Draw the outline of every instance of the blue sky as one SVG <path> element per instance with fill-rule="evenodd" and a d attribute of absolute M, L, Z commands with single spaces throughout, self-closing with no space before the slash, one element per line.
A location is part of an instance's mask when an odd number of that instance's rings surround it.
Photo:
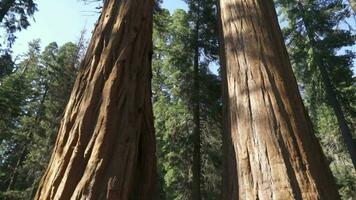
<path fill-rule="evenodd" d="M 91 33 L 94 25 L 99 15 L 95 10 L 96 5 L 95 3 L 87 4 L 80 0 L 37 0 L 38 7 L 39 11 L 35 15 L 35 21 L 31 21 L 31 27 L 16 34 L 18 38 L 13 46 L 14 56 L 20 55 L 26 52 L 28 48 L 28 43 L 34 39 L 41 39 L 42 48 L 52 42 L 57 42 L 60 46 L 67 42 L 76 42 L 80 35 L 81 30 L 86 29 L 87 31 L 87 39 L 90 39 Z M 170 10 L 171 12 L 175 9 L 180 8 L 187 9 L 187 5 L 181 0 L 164 0 L 162 6 Z M 356 50 L 356 45 L 347 49 Z M 354 72 L 356 72 L 356 61 L 354 64 Z"/>
<path fill-rule="evenodd" d="M 74 42 L 78 40 L 81 30 L 87 29 L 87 37 L 89 38 L 94 25 L 97 19 L 99 14 L 94 12 L 97 4 L 93 3 L 89 4 L 85 4 L 79 0 L 38 0 L 37 2 L 39 11 L 35 15 L 35 21 L 32 21 L 30 26 L 27 30 L 17 33 L 18 38 L 13 46 L 13 50 L 15 55 L 23 54 L 27 51 L 28 43 L 34 39 L 40 38 L 43 47 L 52 42 L 56 42 L 60 45 L 70 41 Z M 180 0 L 164 0 L 163 6 L 171 11 L 177 8 L 186 8 L 186 4 Z"/>

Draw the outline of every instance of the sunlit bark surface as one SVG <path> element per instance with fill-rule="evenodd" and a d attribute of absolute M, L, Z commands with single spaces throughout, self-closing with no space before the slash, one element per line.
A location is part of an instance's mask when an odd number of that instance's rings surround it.
<path fill-rule="evenodd" d="M 237 175 L 232 178 L 225 178 L 231 194 L 224 195 L 226 199 L 235 199 L 248 200 L 257 199 L 270 200 L 308 199 L 335 200 L 340 199 L 332 176 L 319 144 L 313 133 L 313 128 L 302 102 L 285 47 L 272 0 L 220 0 L 224 50 L 223 58 L 226 63 L 225 74 L 225 85 L 228 89 L 225 95 L 227 106 L 229 128 L 228 132 L 231 137 L 233 152 L 228 154 L 234 156 L 229 158 L 236 161 L 236 165 L 226 164 L 230 171 L 235 170 Z M 237 179 L 237 190 L 229 188 L 235 185 Z"/>
<path fill-rule="evenodd" d="M 51 199 L 61 200 L 78 199 L 86 200 L 115 199 L 126 200 L 135 195 L 135 199 L 153 199 L 155 167 L 155 147 L 151 99 L 151 82 L 152 26 L 152 0 L 107 0 L 95 30 L 85 58 L 83 62 L 60 128 L 52 156 L 47 170 L 41 182 L 35 198 L 40 200 Z"/>

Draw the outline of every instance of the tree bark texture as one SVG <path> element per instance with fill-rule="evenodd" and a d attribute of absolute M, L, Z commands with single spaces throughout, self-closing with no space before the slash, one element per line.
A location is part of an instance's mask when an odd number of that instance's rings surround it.
<path fill-rule="evenodd" d="M 229 200 L 233 199 L 237 197 L 237 186 L 236 163 L 235 154 L 230 132 L 230 121 L 228 111 L 229 113 L 229 102 L 227 97 L 228 95 L 227 81 L 226 70 L 226 61 L 224 49 L 224 40 L 222 28 L 221 15 L 220 0 L 217 0 L 217 12 L 219 20 L 218 19 L 219 37 L 219 51 L 220 57 L 219 59 L 221 67 L 221 76 L 223 84 L 222 87 L 223 105 L 222 112 L 223 119 L 222 144 L 223 155 L 222 164 L 222 185 L 221 196 L 223 200 Z"/>
<path fill-rule="evenodd" d="M 60 200 L 76 199 L 89 200 L 112 199 L 128 200 L 132 195 L 137 199 L 152 199 L 154 190 L 155 170 L 155 144 L 151 98 L 151 67 L 152 45 L 152 0 L 107 0 L 105 4 L 82 64 L 61 124 L 54 150 L 48 167 L 42 179 L 35 198 L 39 200 L 51 199 Z"/>
<path fill-rule="evenodd" d="M 237 196 L 229 196 L 228 199 L 241 199 L 245 200 L 258 199 L 268 200 L 273 199 L 287 200 L 292 199 L 323 199 L 338 200 L 339 196 L 331 173 L 320 146 L 313 132 L 313 128 L 302 101 L 284 43 L 273 2 L 272 0 L 220 0 L 222 29 L 223 33 L 224 55 L 226 59 L 225 86 L 228 90 L 225 96 L 227 104 L 229 131 L 234 150 L 231 159 L 236 159 L 236 169 L 236 177 L 224 180 L 232 182 L 238 180 Z M 234 165 L 227 164 L 228 169 Z M 233 183 L 225 183 L 225 185 L 233 185 Z"/>

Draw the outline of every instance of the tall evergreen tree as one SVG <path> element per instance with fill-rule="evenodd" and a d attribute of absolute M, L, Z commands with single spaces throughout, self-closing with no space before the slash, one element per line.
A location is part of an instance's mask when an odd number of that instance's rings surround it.
<path fill-rule="evenodd" d="M 343 48 L 354 45 L 355 42 L 353 33 L 342 25 L 347 19 L 349 15 L 347 5 L 338 0 L 329 0 L 323 1 L 313 0 L 303 4 L 299 4 L 295 1 L 282 0 L 284 1 L 278 1 L 283 15 L 288 22 L 284 30 L 285 36 L 292 62 L 293 67 L 302 90 L 305 101 L 315 126 L 318 136 L 321 140 L 324 151 L 330 159 L 333 173 L 341 187 L 340 191 L 344 198 L 348 199 L 354 189 L 356 181 L 355 171 L 351 169 L 352 167 L 352 162 L 349 155 L 355 154 L 356 147 L 353 139 L 355 110 L 355 80 L 352 69 L 353 65 L 352 61 L 355 56 L 354 52 L 348 51 L 344 51 Z M 354 183 L 345 180 L 344 176 L 348 176 Z"/>
<path fill-rule="evenodd" d="M 11 118 L 12 126 L 7 126 L 5 130 L 12 134 L 2 138 L 2 143 L 0 146 L 2 150 L 0 171 L 4 174 L 0 185 L 6 199 L 30 199 L 33 195 L 39 179 L 43 171 L 48 158 L 47 153 L 51 148 L 53 144 L 54 130 L 58 128 L 58 124 L 64 108 L 69 96 L 77 68 L 78 57 L 82 42 L 77 44 L 67 43 L 60 48 L 54 43 L 47 46 L 44 52 L 39 53 L 39 43 L 36 41 L 31 43 L 29 52 L 26 59 L 20 64 L 20 69 L 9 77 L 9 81 L 21 76 L 21 85 L 11 88 L 12 91 L 16 90 L 21 91 L 26 95 L 20 96 L 22 101 L 19 107 L 21 111 L 18 117 Z M 12 93 L 1 97 L 7 101 L 16 98 L 16 94 Z M 10 103 L 19 103 L 15 101 Z"/>
<path fill-rule="evenodd" d="M 155 25 L 153 41 L 154 42 L 153 77 L 153 95 L 155 122 L 155 126 L 157 137 L 157 153 L 159 174 L 161 177 L 161 182 L 160 186 L 162 199 L 191 199 L 191 190 L 189 186 L 191 183 L 191 175 L 190 170 L 192 163 L 192 155 L 191 136 L 193 123 L 192 121 L 193 117 L 189 107 L 189 91 L 192 85 L 192 81 L 190 78 L 192 74 L 192 55 L 189 43 L 183 42 L 191 33 L 187 13 L 182 10 L 176 10 L 171 17 L 169 12 L 163 9 L 155 15 Z"/>
<path fill-rule="evenodd" d="M 304 64 L 307 68 L 297 70 L 305 76 L 304 83 L 307 87 L 315 87 L 315 83 L 311 83 L 310 80 L 315 80 L 315 76 L 322 81 L 326 98 L 328 103 L 333 110 L 337 118 L 341 133 L 355 167 L 356 165 L 356 145 L 353 139 L 350 128 L 346 119 L 345 110 L 354 115 L 356 109 L 351 107 L 355 101 L 355 97 L 349 96 L 342 91 L 343 88 L 349 87 L 353 87 L 354 83 L 352 68 L 353 53 L 338 55 L 338 51 L 340 48 L 353 45 L 355 41 L 351 33 L 348 31 L 336 28 L 342 19 L 346 18 L 346 7 L 341 0 L 328 0 L 318 1 L 310 1 L 306 4 L 295 2 L 282 1 L 282 5 L 289 10 L 294 10 L 288 12 L 290 19 L 294 21 L 288 31 L 290 33 L 288 38 L 296 47 L 299 52 L 309 58 L 309 63 L 303 62 L 301 58 L 295 58 L 297 56 L 294 53 L 295 62 L 300 62 L 296 66 L 300 67 Z M 314 93 L 318 92 L 317 88 L 313 88 L 309 92 Z M 309 40 L 298 40 L 301 36 Z M 308 48 L 308 51 L 301 48 L 302 46 Z M 314 96 L 321 94 L 310 94 Z M 294 8 L 290 7 L 294 4 Z M 317 102 L 310 102 L 315 104 Z M 343 77 L 341 80 L 339 77 Z M 297 19 L 298 23 L 295 22 Z"/>
<path fill-rule="evenodd" d="M 220 196 L 221 171 L 221 123 L 218 123 L 221 119 L 220 81 L 217 75 L 210 72 L 208 65 L 214 61 L 213 47 L 218 46 L 214 43 L 214 29 L 200 29 L 199 40 L 196 41 L 195 13 L 176 10 L 171 17 L 167 10 L 163 10 L 155 15 L 154 43 L 153 82 L 155 125 L 157 133 L 158 165 L 160 180 L 162 199 L 193 199 L 193 191 L 193 170 L 197 163 L 202 167 L 197 177 L 202 180 L 199 185 L 200 197 L 204 199 L 216 199 Z M 194 118 L 196 103 L 199 103 L 199 133 L 200 156 L 194 158 L 194 145 L 196 141 L 196 118 Z M 196 45 L 199 41 L 199 70 L 194 73 Z M 200 84 L 198 98 L 194 86 L 197 77 Z M 213 7 L 210 11 L 205 10 L 206 14 L 215 14 Z M 203 43 L 211 45 L 209 50 Z M 209 22 L 215 25 L 214 21 Z"/>
<path fill-rule="evenodd" d="M 190 24 L 192 31 L 192 37 L 190 41 L 194 53 L 193 64 L 193 89 L 191 94 L 192 98 L 191 103 L 193 106 L 193 119 L 194 123 L 193 136 L 193 142 L 194 146 L 193 155 L 193 179 L 192 188 L 193 190 L 192 199 L 202 199 L 201 185 L 202 187 L 201 179 L 202 169 L 201 165 L 202 161 L 202 140 L 201 121 L 202 115 L 201 80 L 204 70 L 214 57 L 217 51 L 217 39 L 216 2 L 211 0 L 187 0 L 186 2 L 189 8 Z"/>

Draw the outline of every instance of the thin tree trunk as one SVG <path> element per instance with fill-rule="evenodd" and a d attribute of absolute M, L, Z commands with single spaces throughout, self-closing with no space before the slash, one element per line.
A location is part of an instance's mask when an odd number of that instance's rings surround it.
<path fill-rule="evenodd" d="M 318 65 L 319 69 L 320 70 L 323 83 L 326 90 L 328 101 L 331 106 L 332 107 L 336 117 L 337 117 L 338 123 L 341 133 L 342 137 L 350 155 L 354 167 L 356 170 L 356 146 L 354 141 L 349 127 L 345 118 L 344 112 L 342 111 L 341 107 L 337 98 L 337 95 L 335 91 L 326 68 L 325 67 L 327 66 L 322 66 Z"/>
<path fill-rule="evenodd" d="M 227 96 L 230 131 L 236 158 L 236 169 L 230 170 L 237 170 L 238 189 L 238 195 L 230 199 L 282 199 L 329 199 L 338 200 L 339 196 L 331 173 L 320 146 L 313 132 L 313 127 L 302 102 L 284 43 L 272 0 L 221 0 L 221 18 L 222 22 L 226 63 L 227 84 L 228 92 Z"/>
<path fill-rule="evenodd" d="M 15 1 L 16 0 L 2 0 L 2 2 L 0 2 L 0 23 L 4 21 L 3 20 L 6 15 L 9 11 L 12 6 L 14 5 Z"/>
<path fill-rule="evenodd" d="M 356 145 L 353 139 L 350 129 L 348 125 L 343 111 L 337 98 L 337 94 L 335 89 L 330 78 L 329 74 L 327 70 L 327 65 L 319 55 L 318 57 L 318 52 L 315 51 L 317 48 L 316 42 L 314 38 L 314 33 L 307 21 L 303 15 L 302 20 L 306 29 L 307 35 L 310 42 L 311 48 L 313 55 L 313 59 L 312 64 L 317 66 L 319 70 L 321 75 L 322 81 L 324 85 L 329 105 L 331 106 L 338 121 L 339 128 L 341 132 L 342 137 L 349 153 L 354 167 L 356 170 Z M 300 10 L 304 12 L 304 7 L 302 3 L 298 1 L 298 6 Z"/>
<path fill-rule="evenodd" d="M 45 86 L 45 90 L 43 94 L 41 99 L 40 104 L 36 113 L 37 113 L 35 117 L 34 122 L 29 128 L 26 135 L 25 140 L 19 147 L 23 147 L 20 153 L 20 155 L 13 169 L 9 184 L 8 183 L 7 191 L 13 190 L 16 184 L 18 175 L 18 171 L 22 166 L 25 159 L 28 153 L 28 150 L 32 143 L 33 135 L 35 126 L 41 122 L 43 118 L 42 117 L 44 110 L 45 109 L 44 104 L 46 100 L 48 92 L 48 87 L 46 83 Z"/>
<path fill-rule="evenodd" d="M 200 56 L 199 49 L 199 32 L 200 24 L 199 26 L 200 21 L 197 19 L 195 30 L 195 35 L 194 42 L 195 44 L 194 49 L 195 53 L 194 58 L 194 69 L 193 97 L 193 120 L 194 124 L 193 135 L 193 143 L 194 147 L 193 154 L 193 183 L 192 194 L 193 200 L 200 200 L 201 198 L 201 148 L 200 115 L 200 80 L 199 60 Z M 199 13 L 198 16 L 199 18 Z"/>
<path fill-rule="evenodd" d="M 152 46 L 152 0 L 106 0 L 102 13 L 83 62 L 63 119 L 60 128 L 50 163 L 42 179 L 35 198 L 40 200 L 49 199 L 56 199 L 60 200 L 75 199 L 91 200 L 112 199 L 127 200 L 132 195 L 139 199 L 153 199 L 155 176 L 155 142 L 153 126 L 151 95 L 151 68 Z M 135 185 L 134 183 L 139 177 L 140 181 Z M 131 194 L 134 190 L 137 194 Z"/>
<path fill-rule="evenodd" d="M 24 159 L 27 154 L 27 145 L 25 145 L 22 149 L 20 155 L 20 156 L 17 161 L 13 169 L 11 176 L 10 181 L 7 187 L 7 192 L 8 192 L 14 189 L 15 184 L 17 179 L 18 173 L 18 171 L 22 165 Z"/>

